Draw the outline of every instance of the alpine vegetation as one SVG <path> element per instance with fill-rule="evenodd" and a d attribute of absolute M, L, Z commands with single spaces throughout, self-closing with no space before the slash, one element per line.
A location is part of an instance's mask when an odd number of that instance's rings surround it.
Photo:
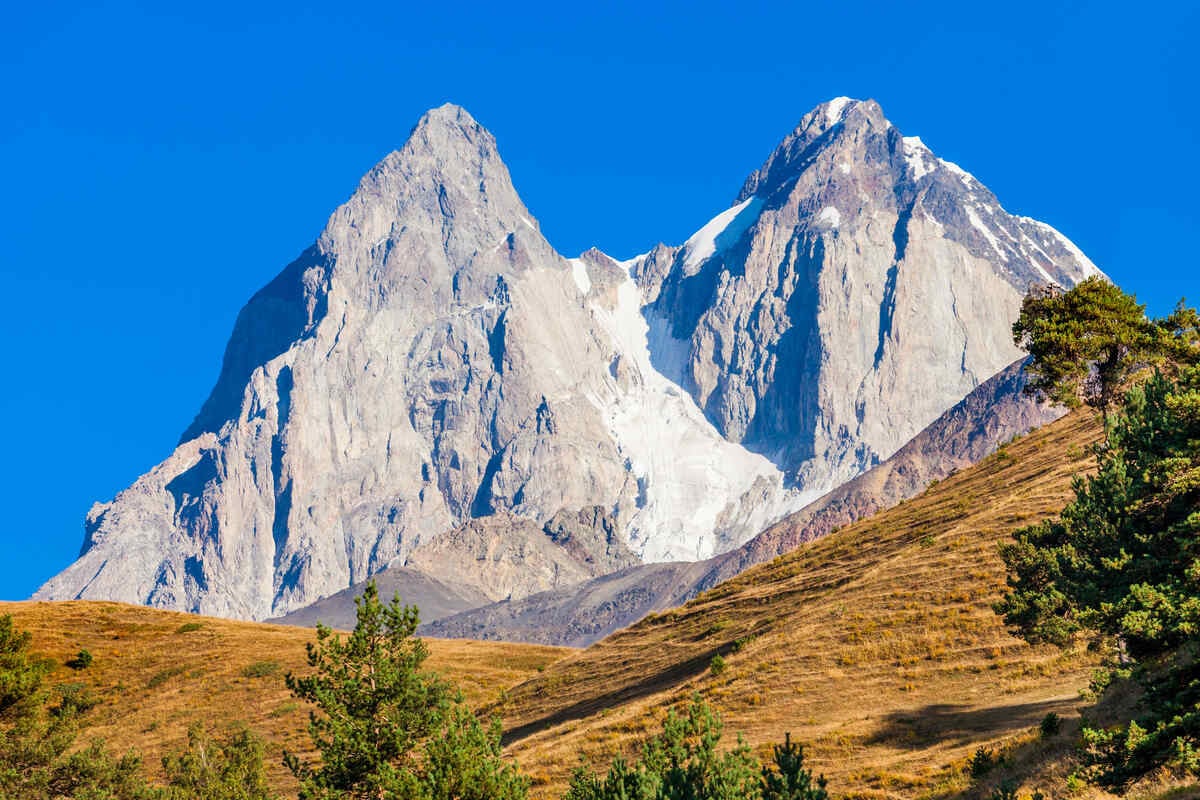
<path fill-rule="evenodd" d="M 1149 321 L 1135 301 L 1115 288 L 1087 281 L 1067 293 L 1031 297 L 1014 332 L 1033 342 L 1034 368 L 1047 390 L 1068 401 L 1076 391 L 1106 414 L 1108 439 L 1096 449 L 1096 474 L 1076 479 L 1073 499 L 1056 518 L 1015 531 L 1012 542 L 1002 546 L 1002 555 L 1010 571 L 1010 592 L 996 608 L 1026 640 L 1067 646 L 1083 635 L 1109 656 L 1107 667 L 1096 679 L 1096 688 L 1135 686 L 1136 701 L 1132 709 L 1117 707 L 1115 719 L 1105 720 L 1105 703 L 1084 721 L 1082 736 L 1088 776 L 1107 786 L 1121 788 L 1155 770 L 1165 768 L 1200 778 L 1200 405 L 1200 316 L 1182 304 L 1167 318 Z"/>

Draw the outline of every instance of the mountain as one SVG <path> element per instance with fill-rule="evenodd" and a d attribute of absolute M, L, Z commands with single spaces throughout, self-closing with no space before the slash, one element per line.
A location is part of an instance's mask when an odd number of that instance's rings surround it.
<path fill-rule="evenodd" d="M 1097 271 L 1078 249 L 1048 226 L 1008 214 L 978 181 L 894 129 L 875 102 L 839 98 L 810 112 L 745 184 L 735 203 L 683 243 L 620 262 L 594 250 L 572 260 L 555 253 L 516 193 L 492 135 L 452 104 L 427 112 L 404 145 L 369 171 L 314 244 L 249 301 L 238 317 L 213 391 L 171 455 L 112 500 L 89 511 L 81 557 L 37 592 L 38 599 L 102 598 L 257 620 L 293 612 L 390 567 L 408 566 L 448 587 L 453 595 L 517 600 L 646 562 L 701 560 L 730 551 L 775 522 L 887 458 L 1018 355 L 1008 332 L 1025 291 L 1036 282 L 1072 283 Z"/>
<path fill-rule="evenodd" d="M 440 607 L 422 608 L 422 634 L 442 638 L 469 638 L 585 647 L 647 616 L 679 605 L 750 568 L 917 495 L 930 485 L 982 460 L 1005 443 L 1064 415 L 1061 408 L 1041 403 L 1024 394 L 1023 362 L 1017 362 L 988 380 L 884 462 L 783 519 L 738 548 L 703 561 L 644 564 L 585 581 L 580 584 L 454 612 Z M 363 593 L 360 585 L 320 602 L 325 622 L 353 620 L 353 598 Z M 305 608 L 280 620 L 291 624 L 311 625 L 314 619 Z M 408 600 L 419 596 L 420 586 L 396 586 Z M 378 574 L 379 580 L 391 581 L 406 568 L 391 568 Z"/>

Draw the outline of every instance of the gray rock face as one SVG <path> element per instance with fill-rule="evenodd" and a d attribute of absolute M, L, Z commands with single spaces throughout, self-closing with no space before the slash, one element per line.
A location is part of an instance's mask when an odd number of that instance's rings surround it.
<path fill-rule="evenodd" d="M 891 128 L 875 103 L 838 100 L 814 110 L 747 182 L 738 203 L 684 243 L 620 263 L 594 250 L 572 260 L 556 254 L 517 195 L 491 135 L 461 109 L 449 105 L 426 113 L 404 146 L 370 170 L 312 247 L 249 301 L 236 323 L 216 385 L 173 454 L 112 500 L 89 512 L 82 556 L 34 595 L 40 599 L 103 598 L 251 619 L 280 617 L 392 567 L 408 566 L 453 587 L 496 599 L 554 589 L 642 561 L 699 560 L 738 546 L 771 523 L 887 456 L 1016 355 L 1008 336 L 1022 293 L 1033 280 L 1074 281 L 1095 270 L 1073 245 L 1042 224 L 1008 216 L 980 184 Z"/>
<path fill-rule="evenodd" d="M 584 647 L 651 614 L 674 607 L 751 567 L 919 494 L 925 487 L 983 459 L 1003 443 L 1062 416 L 1064 409 L 1038 402 L 1023 394 L 1025 379 L 1018 362 L 988 380 L 905 445 L 889 459 L 787 517 L 736 549 L 703 561 L 644 564 L 585 581 L 580 584 L 429 618 L 421 633 L 439 638 L 474 638 Z M 352 610 L 352 598 L 342 601 Z"/>
<path fill-rule="evenodd" d="M 734 206 L 684 245 L 662 277 L 653 309 L 671 321 L 671 335 L 686 342 L 688 357 L 678 378 L 725 436 L 771 458 L 802 486 L 827 490 L 887 457 L 980 383 L 1020 355 L 1011 342 L 1010 325 L 1028 288 L 1036 282 L 1071 284 L 1097 271 L 1070 243 L 1047 226 L 1007 214 L 988 190 L 956 166 L 936 159 L 917 138 L 904 138 L 873 101 L 859 102 L 841 98 L 810 112 L 745 185 Z"/>

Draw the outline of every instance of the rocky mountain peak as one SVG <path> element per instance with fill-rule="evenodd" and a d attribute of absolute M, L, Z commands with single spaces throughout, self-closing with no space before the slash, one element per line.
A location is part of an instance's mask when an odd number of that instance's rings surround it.
<path fill-rule="evenodd" d="M 873 100 L 857 100 L 845 97 L 840 97 L 821 104 L 803 116 L 793 131 L 784 138 L 759 169 L 747 178 L 734 204 L 743 202 L 753 196 L 767 197 L 795 180 L 798 175 L 810 167 L 817 154 L 827 150 L 838 137 L 859 140 L 872 134 L 886 134 L 891 127 L 878 103 Z"/>
<path fill-rule="evenodd" d="M 509 236 L 540 239 L 538 225 L 519 198 L 498 151 L 495 138 L 464 109 L 451 103 L 426 111 L 401 148 L 389 154 L 364 176 L 353 196 L 333 214 L 319 244 L 323 250 L 345 252 L 365 247 L 394 246 L 401 233 L 430 235 L 446 248 L 451 262 L 461 264 Z"/>
<path fill-rule="evenodd" d="M 739 199 L 677 247 L 663 246 L 624 262 L 592 250 L 569 260 L 553 250 L 518 196 L 491 134 L 460 107 L 448 104 L 425 113 L 404 144 L 369 171 L 310 248 L 253 297 L 238 317 L 216 386 L 173 455 L 89 516 L 84 553 L 39 592 L 39 598 L 101 597 L 225 615 L 261 618 L 286 613 L 388 568 L 416 564 L 490 596 L 550 587 L 625 563 L 625 553 L 647 561 L 703 558 L 736 547 L 768 524 L 886 458 L 1016 356 L 1010 329 L 1026 288 L 1039 279 L 1071 283 L 1096 268 L 1050 226 L 1007 214 L 980 183 L 890 126 L 875 101 L 837 98 L 810 111 L 747 181 Z M 548 522 L 574 519 L 570 537 Z"/>

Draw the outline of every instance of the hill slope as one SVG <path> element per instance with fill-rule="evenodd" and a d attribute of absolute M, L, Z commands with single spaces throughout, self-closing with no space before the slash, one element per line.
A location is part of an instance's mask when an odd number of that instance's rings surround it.
<path fill-rule="evenodd" d="M 921 496 L 752 569 L 676 609 L 647 619 L 547 668 L 545 672 L 512 690 L 503 708 L 511 751 L 540 779 L 542 796 L 553 797 L 580 753 L 604 759 L 656 727 L 663 708 L 699 691 L 724 713 L 728 731 L 740 731 L 756 747 L 782 739 L 785 732 L 809 744 L 813 764 L 828 775 L 839 794 L 910 798 L 955 782 L 954 769 L 979 745 L 1026 732 L 1051 710 L 1070 718 L 1093 665 L 1091 655 L 1031 647 L 1009 635 L 990 607 L 1005 583 L 995 544 L 1014 528 L 1056 513 L 1068 497 L 1072 475 L 1088 469 L 1087 445 L 1098 437 L 1098 425 L 1079 413 L 1047 426 L 928 490 Z M 725 658 L 728 670 L 715 677 L 708 667 L 717 653 Z"/>
<path fill-rule="evenodd" d="M 288 671 L 305 672 L 305 643 L 314 639 L 313 631 L 287 626 L 229 621 L 108 602 L 0 602 L 0 614 L 11 614 L 17 627 L 33 633 L 32 649 L 62 664 L 83 648 L 93 653 L 93 666 L 77 672 L 60 665 L 50 678 L 55 683 L 84 683 L 102 702 L 86 716 L 82 741 L 101 736 L 114 750 L 138 749 L 150 775 L 156 774 L 162 753 L 185 745 L 188 726 L 197 721 L 218 728 L 243 722 L 266 739 L 266 765 L 273 784 L 294 794 L 296 786 L 280 761 L 283 748 L 308 753 L 307 707 L 293 700 L 282 679 Z M 427 664 L 458 683 L 474 707 L 494 700 L 503 689 L 531 675 L 571 651 L 543 646 L 429 640 L 431 655 Z"/>
<path fill-rule="evenodd" d="M 1069 496 L 1072 475 L 1089 469 L 1088 445 L 1099 435 L 1095 420 L 1077 413 L 1037 430 L 913 499 L 747 571 L 674 610 L 653 616 L 582 651 L 487 642 L 430 640 L 432 663 L 462 685 L 472 701 L 504 715 L 507 749 L 534 779 L 534 797 L 557 798 L 581 753 L 600 762 L 616 752 L 630 752 L 643 735 L 656 729 L 665 707 L 699 691 L 724 714 L 727 728 L 761 749 L 787 732 L 808 745 L 811 763 L 830 777 L 836 796 L 892 798 L 948 797 L 967 787 L 962 765 L 977 746 L 1014 746 L 1026 754 L 1036 749 L 1029 733 L 1049 710 L 1064 716 L 1069 729 L 1095 661 L 1092 654 L 1031 647 L 1009 635 L 990 608 L 1004 585 L 995 545 L 1014 528 L 1055 513 Z M 35 635 L 35 647 L 62 662 L 83 646 L 96 656 L 95 666 L 78 674 L 60 667 L 56 680 L 88 683 L 103 699 L 90 733 L 103 735 L 115 748 L 138 747 L 153 770 L 163 749 L 179 745 L 190 720 L 220 725 L 240 719 L 269 737 L 268 765 L 281 789 L 292 788 L 276 759 L 283 746 L 303 750 L 305 713 L 282 688 L 282 672 L 303 667 L 303 646 L 311 632 L 290 627 L 217 620 L 108 603 L 0 604 Z M 1062 786 L 1065 744 L 1020 762 L 1058 773 L 1041 787 Z M 725 673 L 713 676 L 709 663 L 719 653 L 728 664 Z"/>

